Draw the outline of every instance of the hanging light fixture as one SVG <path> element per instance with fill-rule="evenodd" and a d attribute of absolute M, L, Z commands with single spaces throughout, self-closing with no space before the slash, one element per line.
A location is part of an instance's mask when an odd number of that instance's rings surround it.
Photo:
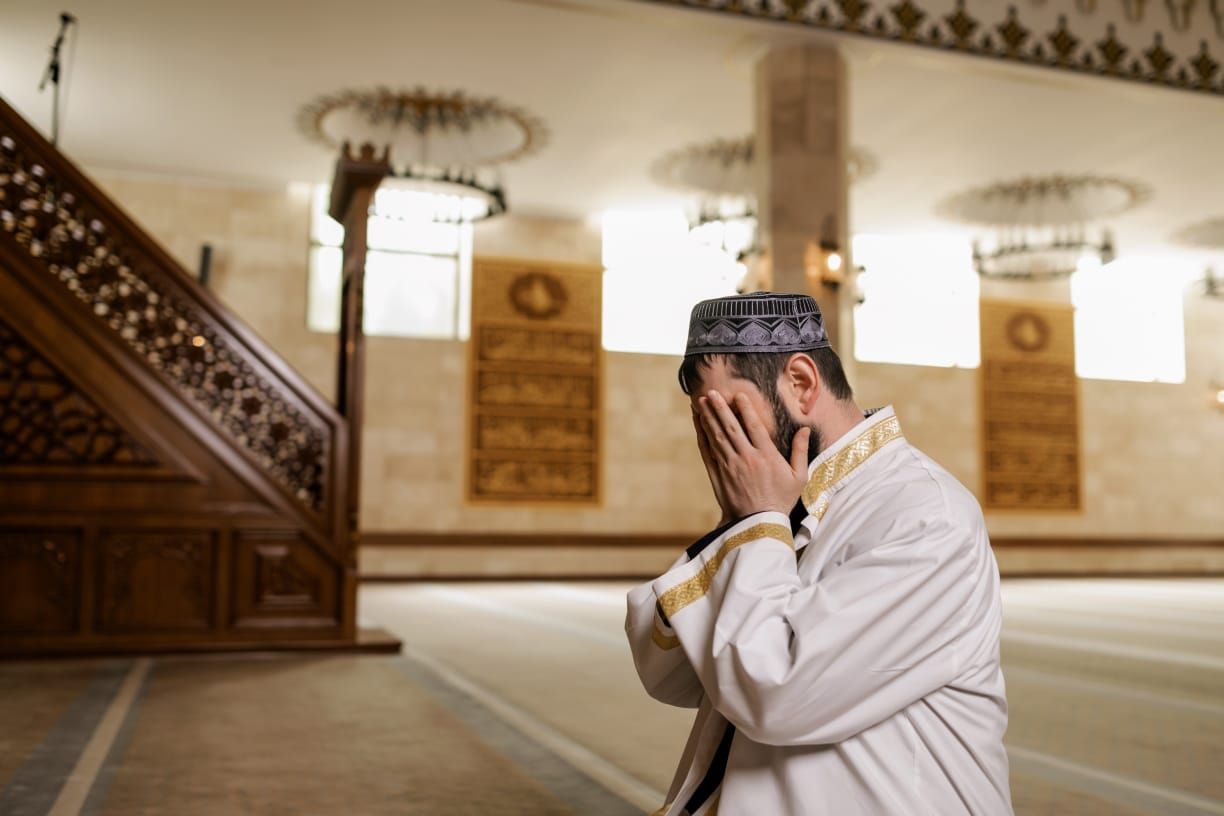
<path fill-rule="evenodd" d="M 373 214 L 394 217 L 426 217 L 432 221 L 470 223 L 507 212 L 507 197 L 500 173 L 500 167 L 536 152 L 544 143 L 545 131 L 539 121 L 517 108 L 510 107 L 493 98 L 474 98 L 462 92 L 430 92 L 423 89 L 393 91 L 384 87 L 371 90 L 347 90 L 319 98 L 300 109 L 298 127 L 307 138 L 334 151 L 346 142 L 356 145 L 370 144 L 388 149 L 392 172 L 380 188 L 380 201 L 394 201 L 394 206 Z"/>
<path fill-rule="evenodd" d="M 758 235 L 757 201 L 755 193 L 754 164 L 755 145 L 752 135 L 735 139 L 718 139 L 670 152 L 656 161 L 652 168 L 652 177 L 665 186 L 698 193 L 690 218 L 690 228 L 698 239 L 715 246 L 740 261 L 759 256 L 761 251 Z M 856 182 L 874 173 L 877 167 L 875 160 L 864 150 L 852 149 L 847 169 L 850 182 Z M 821 246 L 827 243 L 822 236 Z"/>
<path fill-rule="evenodd" d="M 1213 267 L 1207 267 L 1202 282 L 1202 294 L 1208 297 L 1215 298 L 1224 298 L 1224 282 L 1217 276 Z"/>
<path fill-rule="evenodd" d="M 983 277 L 1026 280 L 1049 280 L 1068 276 L 1076 271 L 1102 267 L 1117 257 L 1112 232 L 1101 223 L 1140 204 L 1147 196 L 1145 189 L 1135 183 L 1114 178 L 1058 175 L 1043 177 L 1028 177 L 969 190 L 946 199 L 937 210 L 947 218 L 993 229 L 995 234 L 973 241 L 973 258 L 976 271 Z"/>
<path fill-rule="evenodd" d="M 754 148 L 751 136 L 739 139 L 719 139 L 670 152 L 652 166 L 652 173 L 658 181 L 670 187 L 698 193 L 689 216 L 690 230 L 699 241 L 718 248 L 740 261 L 756 256 L 760 250 L 757 237 L 757 214 L 752 165 Z"/>
<path fill-rule="evenodd" d="M 805 273 L 812 284 L 839 287 L 845 282 L 846 276 L 844 266 L 844 259 L 836 239 L 835 222 L 831 214 L 823 219 L 821 240 L 817 242 L 808 242 L 805 249 L 804 258 Z"/>
<path fill-rule="evenodd" d="M 1208 260 L 1202 280 L 1198 283 L 1199 291 L 1206 297 L 1224 299 L 1224 280 L 1219 276 L 1211 262 L 1213 256 L 1224 255 L 1224 217 L 1217 217 L 1198 222 L 1183 228 L 1173 234 L 1172 239 L 1175 243 L 1191 249 L 1202 251 L 1207 254 Z"/>

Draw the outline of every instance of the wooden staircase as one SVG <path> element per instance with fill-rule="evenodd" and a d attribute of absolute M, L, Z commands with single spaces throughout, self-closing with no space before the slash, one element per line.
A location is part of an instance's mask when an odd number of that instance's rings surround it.
<path fill-rule="evenodd" d="M 349 495 L 349 427 L 344 417 L 150 238 L 60 152 L 0 99 L 0 655 L 135 651 L 356 647 L 355 619 L 355 496 Z"/>

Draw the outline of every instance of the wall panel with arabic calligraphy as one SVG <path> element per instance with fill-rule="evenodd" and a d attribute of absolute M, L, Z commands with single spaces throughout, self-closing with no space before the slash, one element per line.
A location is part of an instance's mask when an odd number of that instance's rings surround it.
<path fill-rule="evenodd" d="M 1081 509 L 1079 387 L 1075 369 L 1073 309 L 1068 305 L 981 300 L 981 406 L 983 473 L 982 504 L 988 510 L 1076 511 Z"/>
<path fill-rule="evenodd" d="M 477 259 L 473 265 L 472 318 L 468 382 L 467 499 L 482 503 L 559 503 L 569 505 L 599 503 L 601 495 L 602 379 L 601 308 L 602 270 L 598 267 L 535 261 Z"/>

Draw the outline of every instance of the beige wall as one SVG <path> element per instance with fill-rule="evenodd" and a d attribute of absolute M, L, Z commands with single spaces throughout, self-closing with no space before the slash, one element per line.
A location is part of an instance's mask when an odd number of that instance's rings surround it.
<path fill-rule="evenodd" d="M 309 188 L 305 185 L 270 187 L 225 185 L 201 181 L 171 180 L 148 176 L 98 171 L 91 177 L 194 275 L 198 269 L 201 244 L 210 243 L 214 249 L 211 289 L 328 398 L 334 394 L 335 336 L 308 332 L 305 320 L 310 204 Z"/>
<path fill-rule="evenodd" d="M 994 536 L 1021 537 L 1081 536 L 1088 537 L 1224 537 L 1224 413 L 1208 407 L 1209 383 L 1224 363 L 1224 304 L 1193 297 L 1186 301 L 1187 381 L 1180 385 L 1081 379 L 1081 402 L 1084 511 L 1080 513 L 1035 513 L 991 512 L 986 517 Z M 909 439 L 976 491 L 981 469 L 978 454 L 978 387 L 976 370 L 951 369 L 859 363 L 855 383 L 863 404 L 894 403 Z"/>
<path fill-rule="evenodd" d="M 493 531 L 603 533 L 688 533 L 705 528 L 715 520 L 703 471 L 693 448 L 686 401 L 675 386 L 675 357 L 608 353 L 606 367 L 605 505 L 597 509 L 495 509 L 466 506 L 462 499 L 465 346 L 457 342 L 373 338 L 369 341 L 367 415 L 362 522 L 367 531 Z M 992 514 L 988 521 L 996 536 L 1222 537 L 1224 533 L 1224 415 L 1207 407 L 1208 381 L 1224 376 L 1224 304 L 1192 298 L 1187 302 L 1187 382 L 1183 385 L 1134 384 L 1086 380 L 1082 382 L 1085 512 L 1078 514 Z M 332 391 L 335 339 L 305 329 L 305 286 L 309 202 L 306 188 L 244 188 L 99 173 L 99 181 L 188 267 L 194 270 L 201 242 L 212 242 L 217 252 L 213 286 L 218 294 L 327 395 Z M 978 483 L 976 371 L 858 363 L 854 383 L 864 406 L 893 402 L 909 438 L 974 489 Z M 599 235 L 593 226 L 579 222 L 507 216 L 477 227 L 475 253 L 598 263 Z"/>

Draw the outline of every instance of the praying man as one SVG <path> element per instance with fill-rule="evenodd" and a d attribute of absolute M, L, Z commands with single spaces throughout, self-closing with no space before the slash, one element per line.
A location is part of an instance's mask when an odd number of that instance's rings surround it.
<path fill-rule="evenodd" d="M 812 298 L 801 295 L 759 293 L 703 301 L 693 308 L 679 384 L 690 398 L 698 447 L 723 516 L 720 526 L 693 544 L 663 575 L 629 591 L 626 627 L 636 668 L 648 694 L 667 704 L 698 709 L 694 723 L 660 816 L 888 816 L 1011 815 L 1007 756 L 1003 745 L 1008 713 L 998 651 L 1001 617 L 998 571 L 977 500 L 958 480 L 906 441 L 894 410 L 860 411 Z"/>

